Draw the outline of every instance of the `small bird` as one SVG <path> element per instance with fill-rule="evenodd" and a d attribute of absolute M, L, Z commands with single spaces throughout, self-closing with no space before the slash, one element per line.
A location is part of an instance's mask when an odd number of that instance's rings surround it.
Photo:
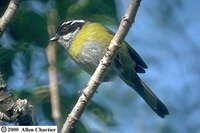
<path fill-rule="evenodd" d="M 84 70 L 91 75 L 93 74 L 100 61 L 104 55 L 105 51 L 114 35 L 112 31 L 100 24 L 83 20 L 71 20 L 62 23 L 58 28 L 56 34 L 49 41 L 56 41 L 62 45 L 65 49 L 71 58 Z M 159 99 L 151 90 L 139 77 L 136 73 L 144 73 L 147 66 L 140 56 L 127 42 L 123 41 L 122 47 L 119 50 L 116 56 L 108 70 L 103 80 L 104 82 L 109 81 L 115 77 L 118 76 L 129 86 L 134 89 L 159 116 L 163 118 L 170 113 L 166 107 Z"/>

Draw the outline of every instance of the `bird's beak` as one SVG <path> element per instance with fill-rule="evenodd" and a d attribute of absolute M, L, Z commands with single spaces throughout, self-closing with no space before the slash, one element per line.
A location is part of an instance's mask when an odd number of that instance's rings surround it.
<path fill-rule="evenodd" d="M 59 39 L 59 37 L 56 33 L 54 37 L 53 35 L 53 37 L 48 40 L 50 41 L 55 41 Z"/>

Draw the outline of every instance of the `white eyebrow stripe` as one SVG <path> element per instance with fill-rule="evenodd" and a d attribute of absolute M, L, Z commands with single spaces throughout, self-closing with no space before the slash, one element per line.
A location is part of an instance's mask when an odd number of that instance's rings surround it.
<path fill-rule="evenodd" d="M 68 22 L 63 22 L 61 26 L 60 27 L 71 22 L 73 21 L 66 21 Z"/>
<path fill-rule="evenodd" d="M 72 20 L 71 23 L 72 21 L 71 25 L 73 25 L 75 23 L 79 22 L 80 23 L 84 23 L 86 21 L 82 20 Z"/>
<path fill-rule="evenodd" d="M 65 23 L 64 21 L 60 27 L 66 24 L 72 23 L 70 24 L 72 25 L 77 22 L 82 23 L 86 22 L 84 21 L 86 20 L 71 20 L 66 22 Z"/>

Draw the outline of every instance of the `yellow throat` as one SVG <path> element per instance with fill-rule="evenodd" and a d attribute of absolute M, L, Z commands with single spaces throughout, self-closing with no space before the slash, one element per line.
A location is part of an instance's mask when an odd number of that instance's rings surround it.
<path fill-rule="evenodd" d="M 104 48 L 106 48 L 110 42 L 113 36 L 113 34 L 106 28 L 100 24 L 96 23 L 94 23 L 86 22 L 83 26 L 70 45 L 68 49 L 68 52 L 71 57 L 71 58 L 76 59 L 78 55 L 81 51 L 86 43 L 88 42 L 100 44 Z"/>

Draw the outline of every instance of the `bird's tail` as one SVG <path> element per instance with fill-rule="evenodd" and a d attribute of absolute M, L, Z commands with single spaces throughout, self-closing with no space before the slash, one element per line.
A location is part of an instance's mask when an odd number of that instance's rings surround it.
<path fill-rule="evenodd" d="M 146 102 L 152 109 L 154 111 L 161 117 L 164 118 L 166 114 L 167 115 L 169 114 L 168 109 L 166 107 L 159 99 L 151 90 L 137 75 L 136 73 L 130 77 L 131 76 L 127 76 L 131 73 L 127 74 L 121 74 L 120 77 L 123 81 L 136 91 Z M 131 82 L 130 80 L 131 78 Z"/>

